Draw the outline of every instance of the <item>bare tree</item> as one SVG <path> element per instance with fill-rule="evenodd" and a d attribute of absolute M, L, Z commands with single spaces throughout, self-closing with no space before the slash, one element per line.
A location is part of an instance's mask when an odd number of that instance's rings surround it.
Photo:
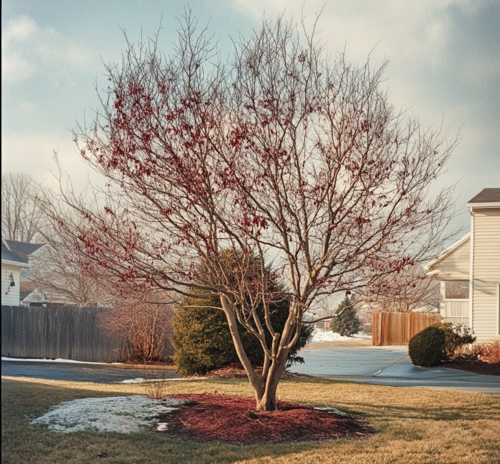
<path fill-rule="evenodd" d="M 116 297 L 111 290 L 113 277 L 102 268 L 87 260 L 71 245 L 66 244 L 56 236 L 51 236 L 44 240 L 47 245 L 33 258 L 27 277 L 34 286 L 45 294 L 50 304 L 54 302 L 80 306 L 110 305 L 115 301 Z"/>
<path fill-rule="evenodd" d="M 38 289 L 45 293 L 49 301 L 81 306 L 110 305 L 118 298 L 119 293 L 116 287 L 116 277 L 80 252 L 71 233 L 51 221 L 50 215 L 46 215 L 46 224 L 43 234 L 39 234 L 46 245 L 31 256 L 31 265 L 27 277 Z M 40 189 L 35 199 L 37 207 L 44 212 L 54 209 L 58 199 L 51 191 Z M 76 226 L 83 227 L 83 220 L 77 212 L 59 205 L 60 214 L 72 220 Z"/>
<path fill-rule="evenodd" d="M 33 181 L 31 177 L 25 174 L 18 174 L 8 173 L 2 175 L 2 234 L 6 239 L 32 243 L 41 239 L 41 233 L 45 226 L 45 218 L 42 211 L 38 206 L 35 199 L 40 187 Z"/>
<path fill-rule="evenodd" d="M 381 85 L 384 67 L 372 71 L 368 64 L 358 67 L 341 55 L 335 60 L 326 57 L 314 34 L 302 35 L 285 21 L 264 22 L 260 31 L 235 43 L 233 58 L 223 64 L 204 32 L 197 34 L 194 22 L 188 17 L 179 34 L 179 44 L 169 58 L 158 52 L 156 41 L 127 47 L 120 66 L 107 66 L 110 83 L 94 125 L 75 131 L 82 157 L 106 178 L 107 186 L 95 196 L 102 204 L 97 212 L 66 190 L 60 197 L 84 218 L 83 222 L 64 217 L 55 204 L 50 213 L 57 227 L 65 229 L 86 256 L 132 286 L 154 286 L 174 294 L 188 296 L 192 290 L 207 296 L 216 295 L 226 316 L 237 353 L 255 391 L 257 410 L 275 410 L 276 390 L 290 350 L 298 340 L 305 311 L 322 305 L 329 295 L 349 293 L 383 281 L 383 277 L 432 258 L 447 236 L 444 232 L 450 216 L 450 190 L 429 197 L 429 184 L 441 174 L 453 148 L 441 134 L 422 128 L 416 119 L 396 113 Z M 289 318 L 280 332 L 269 321 L 269 304 L 284 295 L 271 292 L 275 282 L 269 282 L 268 266 L 274 269 L 289 303 Z M 266 358 L 261 375 L 255 372 L 244 350 L 237 327 L 237 320 L 260 341 Z M 266 343 L 264 325 L 272 335 L 271 343 Z"/>
<path fill-rule="evenodd" d="M 357 297 L 360 301 L 369 305 L 373 311 L 394 312 L 411 312 L 417 309 L 424 312 L 429 312 L 436 308 L 440 298 L 439 287 L 439 282 L 431 279 L 427 277 L 422 268 L 416 266 L 405 269 L 400 272 L 389 275 L 379 281 L 374 289 L 367 287 L 363 289 Z"/>

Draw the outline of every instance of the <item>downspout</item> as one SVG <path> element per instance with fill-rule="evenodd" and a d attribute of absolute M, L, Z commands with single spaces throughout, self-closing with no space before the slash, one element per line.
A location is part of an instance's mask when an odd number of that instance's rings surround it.
<path fill-rule="evenodd" d="M 469 325 L 474 331 L 473 322 L 473 307 L 474 285 L 474 225 L 475 227 L 473 208 L 469 207 L 471 218 L 471 224 L 470 247 L 470 260 L 469 283 Z"/>

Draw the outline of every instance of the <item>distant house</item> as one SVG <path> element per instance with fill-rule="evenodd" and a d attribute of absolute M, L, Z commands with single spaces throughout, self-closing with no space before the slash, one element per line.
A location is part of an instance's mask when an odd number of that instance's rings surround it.
<path fill-rule="evenodd" d="M 471 220 L 471 231 L 444 251 L 440 256 L 425 266 L 428 275 L 439 280 L 441 284 L 440 312 L 446 321 L 466 323 L 472 327 L 479 341 L 500 339 L 500 188 L 485 188 L 468 202 Z"/>
<path fill-rule="evenodd" d="M 1 306 L 19 306 L 20 302 L 20 295 L 21 281 L 26 275 L 25 271 L 30 267 L 30 258 L 45 244 L 32 244 L 23 242 L 7 240 L 2 237 L 1 264 L 1 270 L 2 274 L 1 287 L 2 292 L 1 301 Z"/>
<path fill-rule="evenodd" d="M 51 306 L 60 306 L 71 304 L 59 295 L 39 289 L 30 279 L 30 269 L 41 265 L 46 266 L 47 264 L 44 259 L 53 248 L 48 244 L 34 244 L 25 242 L 9 240 L 2 238 L 2 305 L 11 306 L 45 306 L 50 303 Z"/>

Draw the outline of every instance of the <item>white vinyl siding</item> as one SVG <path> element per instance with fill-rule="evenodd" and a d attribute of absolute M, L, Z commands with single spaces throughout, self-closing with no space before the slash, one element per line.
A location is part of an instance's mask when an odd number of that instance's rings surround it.
<path fill-rule="evenodd" d="M 439 276 L 439 280 L 448 280 L 467 281 L 469 280 L 470 266 L 470 238 L 467 239 L 451 253 L 440 261 L 433 265 L 431 269 L 440 271 Z"/>
<path fill-rule="evenodd" d="M 19 306 L 20 286 L 20 267 L 12 265 L 2 263 L 1 268 L 1 289 L 2 293 L 1 298 L 1 306 Z M 10 277 L 11 273 L 14 280 L 14 286 L 10 286 Z"/>
<path fill-rule="evenodd" d="M 450 322 L 464 324 L 469 324 L 469 300 L 462 300 L 445 300 L 444 305 L 445 305 L 443 314 L 445 322 Z"/>
<path fill-rule="evenodd" d="M 473 327 L 479 341 L 484 340 L 499 339 L 498 322 L 498 287 L 500 283 L 500 209 L 473 209 L 473 253 L 472 272 L 473 276 L 472 289 Z"/>
<path fill-rule="evenodd" d="M 498 309 L 497 320 L 497 335 L 499 335 L 500 337 L 500 283 L 498 286 L 498 294 L 497 292 L 498 298 L 498 304 L 497 311 Z"/>

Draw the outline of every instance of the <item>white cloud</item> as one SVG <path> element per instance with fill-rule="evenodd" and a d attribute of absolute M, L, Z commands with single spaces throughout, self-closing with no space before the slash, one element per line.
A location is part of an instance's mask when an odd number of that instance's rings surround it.
<path fill-rule="evenodd" d="M 100 185 L 101 177 L 86 164 L 78 154 L 71 133 L 60 133 L 40 132 L 27 134 L 22 133 L 2 134 L 2 172 L 24 173 L 32 176 L 35 180 L 46 183 L 50 186 L 55 186 L 55 174 L 57 174 L 57 165 L 54 159 L 54 152 L 56 152 L 64 177 L 69 176 L 76 191 L 82 192 L 88 184 L 89 178 L 95 185 Z"/>
<path fill-rule="evenodd" d="M 32 102 L 28 101 L 21 101 L 17 104 L 16 113 L 23 117 L 34 115 L 36 111 L 36 107 Z"/>
<path fill-rule="evenodd" d="M 378 44 L 377 48 L 382 54 L 391 56 L 396 53 L 399 55 L 412 56 L 416 53 L 421 57 L 430 60 L 434 59 L 434 54 L 428 55 L 427 50 L 435 51 L 442 49 L 447 39 L 446 19 L 443 14 L 449 4 L 458 2 L 454 0 L 445 0 L 438 2 L 431 0 L 422 0 L 417 2 L 410 0 L 380 0 L 375 2 L 371 0 L 333 0 L 326 2 L 322 0 L 276 0 L 272 2 L 265 0 L 255 0 L 251 2 L 244 0 L 238 0 L 232 3 L 234 9 L 238 9 L 257 19 L 263 18 L 263 11 L 268 19 L 284 12 L 286 17 L 290 14 L 297 22 L 304 15 L 308 24 L 312 22 L 318 13 L 322 12 L 319 23 L 322 38 L 328 40 L 331 47 L 342 50 L 345 43 L 349 54 L 364 61 L 367 54 Z"/>
<path fill-rule="evenodd" d="M 90 61 L 90 54 L 86 49 L 70 42 L 53 28 L 41 28 L 30 16 L 20 16 L 9 20 L 2 32 L 2 80 L 6 82 L 18 82 L 27 79 L 39 71 L 44 70 L 52 75 L 57 75 L 68 66 L 75 66 L 82 67 Z"/>

